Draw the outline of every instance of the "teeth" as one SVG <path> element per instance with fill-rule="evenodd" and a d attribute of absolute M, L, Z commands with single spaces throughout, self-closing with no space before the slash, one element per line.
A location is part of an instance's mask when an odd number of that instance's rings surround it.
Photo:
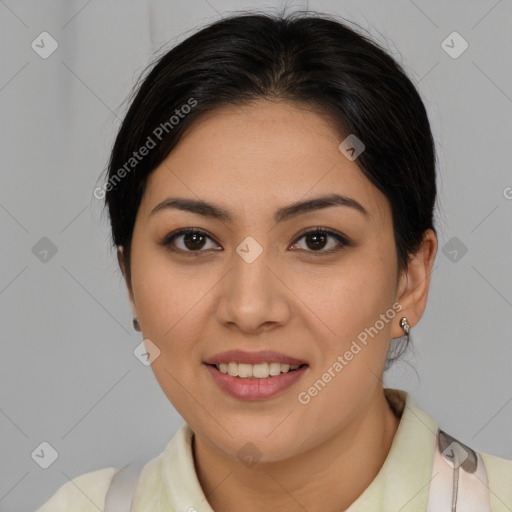
<path fill-rule="evenodd" d="M 254 365 L 242 363 L 231 362 L 227 363 L 221 363 L 215 365 L 217 369 L 223 373 L 242 378 L 267 378 L 270 376 L 276 376 L 299 368 L 299 365 L 294 365 L 275 363 L 262 363 Z"/>

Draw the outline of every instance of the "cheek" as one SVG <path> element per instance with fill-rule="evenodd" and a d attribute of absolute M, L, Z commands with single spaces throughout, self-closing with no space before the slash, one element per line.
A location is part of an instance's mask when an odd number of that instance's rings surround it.
<path fill-rule="evenodd" d="M 197 423 L 204 413 L 191 398 L 201 396 L 201 383 L 197 379 L 201 363 L 201 355 L 196 340 L 200 340 L 204 325 L 204 319 L 209 313 L 206 309 L 208 291 L 212 289 L 216 281 L 212 273 L 194 271 L 173 265 L 166 259 L 147 250 L 136 262 L 133 285 L 145 338 L 151 340 L 160 350 L 159 356 L 153 361 L 151 368 L 160 386 L 169 400 L 180 414 L 189 421 Z"/>
<path fill-rule="evenodd" d="M 208 293 L 214 287 L 216 280 L 212 273 L 192 271 L 192 266 L 188 269 L 171 264 L 169 259 L 163 258 L 157 253 L 146 250 L 141 252 L 134 259 L 133 286 L 144 337 L 154 343 L 160 351 L 159 355 L 152 363 L 152 369 L 161 387 L 169 399 L 181 414 L 190 399 L 183 388 L 196 397 L 200 390 L 197 381 L 197 373 L 201 363 L 200 348 L 196 342 L 201 339 L 205 318 L 212 313 L 208 309 Z"/>
<path fill-rule="evenodd" d="M 324 279 L 314 290 L 309 286 L 308 305 L 321 321 L 316 323 L 318 332 L 323 332 L 317 338 L 317 343 L 322 344 L 321 351 L 324 355 L 323 365 L 333 362 L 337 356 L 349 349 L 353 341 L 359 339 L 365 340 L 365 332 L 369 344 L 353 359 L 359 361 L 354 365 L 377 365 L 381 363 L 387 352 L 387 345 L 394 314 L 392 307 L 394 299 L 396 261 L 392 258 L 394 253 L 392 246 L 385 251 L 376 249 L 380 245 L 376 242 L 363 251 L 357 251 L 343 266 L 333 267 L 328 280 Z M 384 324 L 379 319 L 388 312 Z M 374 331 L 376 322 L 378 332 Z"/>
<path fill-rule="evenodd" d="M 390 340 L 390 330 L 393 321 L 398 321 L 396 312 L 392 308 L 394 300 L 394 275 L 395 261 L 390 257 L 381 257 L 373 250 L 358 255 L 356 261 L 342 269 L 333 270 L 333 276 L 328 287 L 320 287 L 317 296 L 310 299 L 316 304 L 318 315 L 329 328 L 328 331 L 322 326 L 317 329 L 319 335 L 315 338 L 321 357 L 313 371 L 306 380 L 303 392 L 311 397 L 311 403 L 304 408 L 304 414 L 324 416 L 329 410 L 330 428 L 334 429 L 358 408 L 355 404 L 364 402 L 379 381 L 387 354 Z M 337 404 L 336 410 L 331 407 L 333 403 Z"/>
<path fill-rule="evenodd" d="M 322 287 L 317 297 L 317 302 L 322 306 L 322 310 L 340 325 L 356 324 L 363 319 L 370 320 L 381 312 L 382 306 L 386 309 L 390 306 L 389 302 L 393 299 L 394 281 L 393 265 L 386 259 L 379 257 L 374 254 L 360 254 L 354 257 L 354 263 L 343 268 L 333 269 L 332 278 L 326 287 Z"/>
<path fill-rule="evenodd" d="M 143 249 L 134 254 L 132 283 L 137 302 L 136 307 L 146 332 L 165 343 L 184 327 L 190 328 L 189 314 L 199 305 L 198 301 L 208 293 L 214 283 L 212 276 L 204 272 L 198 272 L 193 267 L 193 263 L 189 266 L 173 264 L 170 257 L 165 254 L 165 250 L 157 249 Z"/>

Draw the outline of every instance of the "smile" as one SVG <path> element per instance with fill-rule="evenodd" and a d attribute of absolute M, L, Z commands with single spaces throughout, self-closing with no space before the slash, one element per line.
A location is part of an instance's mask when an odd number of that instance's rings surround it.
<path fill-rule="evenodd" d="M 292 366 L 287 364 L 275 363 L 261 363 L 253 365 L 249 364 L 230 362 L 231 363 L 204 364 L 204 367 L 208 370 L 214 381 L 223 392 L 232 397 L 243 400 L 264 400 L 275 396 L 289 388 L 301 378 L 309 367 L 307 364 L 296 365 Z M 229 374 L 230 370 L 237 375 Z"/>

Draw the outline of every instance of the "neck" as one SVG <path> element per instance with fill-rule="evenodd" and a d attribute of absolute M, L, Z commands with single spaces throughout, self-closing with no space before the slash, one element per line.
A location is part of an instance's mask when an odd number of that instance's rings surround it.
<path fill-rule="evenodd" d="M 193 449 L 198 479 L 211 507 L 217 512 L 225 512 L 242 509 L 246 512 L 259 512 L 263 510 L 279 510 L 283 512 L 338 512 L 347 508 L 360 496 L 377 475 L 387 456 L 400 421 L 391 410 L 381 387 L 377 387 L 366 408 L 339 432 L 311 450 L 281 461 L 263 463 L 247 468 L 237 460 L 226 457 L 200 438 L 193 436 Z"/>

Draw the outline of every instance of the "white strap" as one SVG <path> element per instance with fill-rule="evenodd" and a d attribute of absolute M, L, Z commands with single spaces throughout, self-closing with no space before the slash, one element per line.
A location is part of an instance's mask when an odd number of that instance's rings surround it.
<path fill-rule="evenodd" d="M 138 480 L 141 472 L 145 464 L 145 458 L 140 457 L 120 469 L 115 473 L 106 497 L 104 512 L 131 512 L 134 497 Z"/>
<path fill-rule="evenodd" d="M 438 430 L 435 447 L 433 468 L 428 501 L 427 512 L 491 512 L 490 503 L 490 495 L 487 474 L 483 460 L 479 454 L 473 450 L 442 431 Z"/>

